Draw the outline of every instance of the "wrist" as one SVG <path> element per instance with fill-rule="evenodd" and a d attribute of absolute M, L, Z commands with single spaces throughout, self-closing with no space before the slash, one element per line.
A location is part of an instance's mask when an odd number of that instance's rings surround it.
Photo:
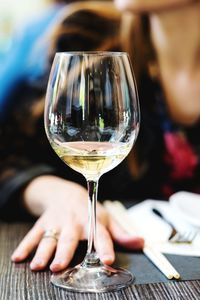
<path fill-rule="evenodd" d="M 70 181 L 65 180 L 61 178 L 51 175 L 42 175 L 32 180 L 25 190 L 23 195 L 24 200 L 24 204 L 26 208 L 29 212 L 35 216 L 39 216 L 46 210 L 50 207 L 60 205 L 65 204 L 67 200 L 75 202 L 77 198 L 78 199 L 83 199 L 87 200 L 87 190 L 80 185 Z"/>

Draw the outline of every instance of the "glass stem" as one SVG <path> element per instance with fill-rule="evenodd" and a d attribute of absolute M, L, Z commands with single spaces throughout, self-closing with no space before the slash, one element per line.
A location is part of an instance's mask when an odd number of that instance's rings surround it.
<path fill-rule="evenodd" d="M 98 180 L 94 181 L 87 180 L 88 190 L 88 204 L 89 214 L 88 239 L 88 243 L 87 252 L 84 260 L 82 265 L 85 266 L 100 266 L 101 264 L 100 260 L 97 254 L 95 249 L 96 237 L 96 208 L 97 200 L 98 184 Z"/>

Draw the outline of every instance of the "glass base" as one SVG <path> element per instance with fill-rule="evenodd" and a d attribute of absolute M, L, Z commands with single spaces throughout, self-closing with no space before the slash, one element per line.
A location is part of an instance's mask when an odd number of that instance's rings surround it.
<path fill-rule="evenodd" d="M 128 286 L 133 282 L 134 278 L 132 274 L 128 271 L 120 268 L 115 269 L 111 267 L 104 265 L 91 267 L 83 266 L 81 264 L 73 268 L 68 269 L 64 272 L 60 274 L 53 274 L 51 277 L 51 283 L 56 286 L 75 292 L 92 292 L 97 293 L 113 291 L 118 290 L 124 288 Z"/>

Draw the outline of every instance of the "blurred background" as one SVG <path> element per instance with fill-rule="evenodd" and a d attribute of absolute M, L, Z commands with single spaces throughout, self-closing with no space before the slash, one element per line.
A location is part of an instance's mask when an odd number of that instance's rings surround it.
<path fill-rule="evenodd" d="M 0 0 L 0 57 L 2 57 L 6 52 L 11 44 L 14 30 L 19 27 L 25 23 L 30 19 L 37 15 L 44 10 L 47 5 L 52 2 L 49 0 L 12 0 Z"/>

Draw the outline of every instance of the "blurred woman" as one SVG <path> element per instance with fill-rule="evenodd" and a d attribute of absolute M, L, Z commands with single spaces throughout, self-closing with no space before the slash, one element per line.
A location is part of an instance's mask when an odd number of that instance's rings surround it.
<path fill-rule="evenodd" d="M 144 64 L 140 69 L 141 78 L 139 79 L 141 104 L 144 107 L 148 107 L 145 115 L 152 119 L 149 124 L 155 124 L 153 141 L 150 143 L 151 151 L 141 159 L 140 170 L 144 170 L 145 167 L 152 170 L 151 174 L 145 171 L 144 174 L 148 174 L 152 189 L 157 190 L 157 195 L 168 197 L 174 192 L 181 190 L 187 190 L 200 193 L 200 170 L 199 163 L 200 153 L 199 149 L 200 141 L 198 132 L 200 127 L 199 121 L 200 117 L 200 34 L 199 30 L 200 20 L 200 0 L 174 0 L 168 1 L 164 0 L 160 1 L 152 0 L 116 0 L 116 4 L 119 9 L 127 11 L 138 17 L 138 24 L 136 29 L 138 40 L 133 38 L 133 43 L 135 43 L 135 57 Z M 145 120 L 142 125 L 148 124 Z"/>
<path fill-rule="evenodd" d="M 130 155 L 117 167 L 102 177 L 99 192 L 99 199 L 125 199 L 166 198 L 174 192 L 182 189 L 196 192 L 200 189 L 199 144 L 199 115 L 200 111 L 199 98 L 200 93 L 199 48 L 199 23 L 200 5 L 199 1 L 172 0 L 159 3 L 142 0 L 118 1 L 117 5 L 124 10 L 132 10 L 135 14 L 121 13 L 113 7 L 113 3 L 103 3 L 99 2 L 70 5 L 63 21 L 55 33 L 51 57 L 58 51 L 85 50 L 100 50 L 127 51 L 130 55 L 136 75 L 138 85 L 142 117 L 141 128 L 137 143 Z M 86 238 L 85 220 L 87 216 L 86 192 L 83 178 L 69 169 L 58 159 L 49 146 L 43 130 L 43 98 L 46 87 L 38 85 L 32 88 L 27 106 L 27 99 L 18 100 L 12 110 L 11 116 L 4 128 L 3 148 L 7 150 L 2 161 L 6 163 L 1 173 L 4 178 L 4 209 L 16 205 L 16 194 L 19 202 L 17 208 L 21 207 L 21 214 L 26 215 L 27 211 L 40 218 L 21 243 L 12 257 L 14 261 L 20 261 L 26 258 L 32 250 L 38 248 L 31 264 L 31 269 L 38 270 L 45 267 L 56 247 L 56 254 L 50 267 L 54 272 L 64 268 L 70 261 L 80 239 Z M 122 245 L 133 249 L 142 247 L 143 240 L 126 234 L 108 215 L 99 203 L 98 212 L 98 229 L 102 239 L 96 247 L 102 260 L 107 263 L 112 263 L 114 259 L 113 247 L 111 237 Z M 59 234 L 58 245 L 55 239 L 50 240 L 42 239 L 43 234 L 47 228 L 54 228 Z M 8 155 L 11 140 L 15 146 L 15 154 Z M 5 185 L 15 187 L 10 191 Z M 78 213 L 76 207 L 80 207 Z"/>
<path fill-rule="evenodd" d="M 79 241 L 87 238 L 87 192 L 84 178 L 80 175 L 65 166 L 63 162 L 53 152 L 45 134 L 43 121 L 44 98 L 46 91 L 46 85 L 49 71 L 47 76 L 31 85 L 29 83 L 23 93 L 16 94 L 5 121 L 2 125 L 1 138 L 1 166 L 0 187 L 1 195 L 0 206 L 1 218 L 13 220 L 19 219 L 24 220 L 37 219 L 36 223 L 17 248 L 12 257 L 13 261 L 22 261 L 37 247 L 36 253 L 31 263 L 31 269 L 36 270 L 44 269 L 56 248 L 56 253 L 53 261 L 50 266 L 52 271 L 58 271 L 66 267 L 72 258 Z M 64 19 L 56 29 L 54 35 L 53 45 L 50 51 L 50 65 L 56 51 L 87 50 L 122 50 L 121 31 L 121 15 L 110 2 L 82 2 L 67 6 Z M 97 243 L 96 248 L 103 262 L 110 264 L 114 261 L 113 239 L 122 246 L 134 249 L 142 248 L 144 242 L 142 238 L 128 235 L 107 213 L 99 203 L 97 211 L 97 227 L 98 235 L 102 237 Z M 99 196 L 100 200 L 116 197 L 119 193 L 115 186 L 117 171 L 102 180 Z M 52 233 L 52 238 L 43 238 L 45 232 L 49 232 L 50 228 Z M 123 184 L 120 191 L 121 195 L 125 190 Z M 118 170 L 123 176 L 123 168 Z"/>

